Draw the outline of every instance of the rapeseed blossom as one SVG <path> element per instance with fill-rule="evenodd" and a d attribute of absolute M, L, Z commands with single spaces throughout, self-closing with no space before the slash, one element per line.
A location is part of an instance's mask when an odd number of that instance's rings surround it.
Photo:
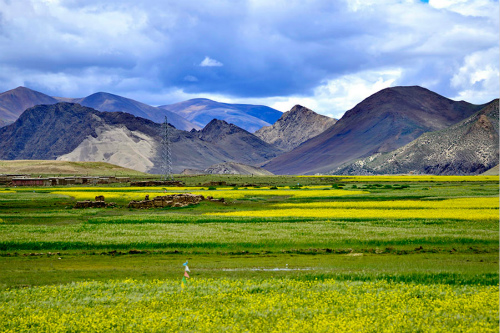
<path fill-rule="evenodd" d="M 66 332 L 70 331 L 87 332 L 172 332 L 185 331 L 208 332 L 224 331 L 237 332 L 473 332 L 498 332 L 498 286 L 455 286 L 439 284 L 428 285 L 409 283 L 336 281 L 332 279 L 301 281 L 289 279 L 247 280 L 209 279 L 192 279 L 189 287 L 182 291 L 177 280 L 163 280 L 143 281 L 131 280 L 99 282 L 81 282 L 64 285 L 5 290 L 0 292 L 0 332 Z"/>

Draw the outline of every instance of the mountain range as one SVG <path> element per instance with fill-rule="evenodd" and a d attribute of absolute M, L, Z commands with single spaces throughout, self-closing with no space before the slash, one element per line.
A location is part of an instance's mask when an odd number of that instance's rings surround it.
<path fill-rule="evenodd" d="M 306 174 L 327 173 L 345 163 L 377 153 L 389 152 L 411 142 L 425 132 L 440 130 L 450 126 L 470 116 L 483 107 L 462 101 L 458 102 L 446 98 L 424 88 L 416 86 L 409 87 L 395 87 L 384 89 L 367 98 L 345 113 L 341 119 L 322 133 L 310 139 L 291 151 L 279 156 L 262 167 L 276 174 Z"/>
<path fill-rule="evenodd" d="M 453 101 L 420 86 L 387 88 L 368 97 L 346 113 L 339 121 L 316 114 L 311 110 L 299 105 L 284 113 L 271 125 L 263 127 L 253 133 L 227 121 L 213 118 L 201 128 L 178 115 L 178 125 L 170 123 L 177 119 L 169 114 L 173 172 L 180 173 L 185 169 L 208 170 L 212 172 L 245 172 L 253 166 L 261 166 L 275 174 L 374 174 L 397 173 L 476 174 L 498 165 L 498 100 L 482 105 Z M 157 108 L 112 94 L 98 93 L 80 99 L 52 97 L 21 87 L 0 94 L 0 119 L 11 124 L 0 127 L 0 159 L 37 159 L 108 162 L 141 171 L 156 173 L 160 172 L 160 123 L 145 118 L 163 117 L 167 109 Z M 188 101 L 182 106 L 173 107 L 176 111 L 197 108 L 196 116 L 201 116 L 203 105 L 218 103 L 200 99 Z M 262 119 L 252 116 L 248 106 L 247 113 L 242 111 L 238 114 L 239 120 L 270 119 L 278 114 L 263 110 Z M 126 112 L 114 112 L 120 109 L 134 110 L 139 116 Z M 90 105 L 111 111 L 102 112 L 81 104 Z M 42 102 L 22 112 L 23 107 Z M 238 163 L 246 165 L 243 169 Z"/>
<path fill-rule="evenodd" d="M 263 126 L 267 126 L 274 123 L 283 113 L 266 106 L 258 105 L 236 104 L 221 103 L 207 99 L 194 99 L 170 105 L 156 107 L 142 103 L 132 99 L 104 92 L 98 92 L 82 98 L 54 97 L 23 87 L 18 87 L 0 94 L 0 127 L 14 122 L 27 108 L 44 104 L 55 104 L 59 102 L 77 103 L 100 111 L 117 112 L 125 112 L 160 123 L 164 121 L 166 115 L 168 122 L 178 129 L 184 130 L 201 129 L 213 119 L 225 120 L 251 132 L 254 132 Z"/>
<path fill-rule="evenodd" d="M 459 175 L 480 174 L 498 165 L 499 147 L 498 143 L 499 137 L 499 105 L 498 98 L 470 117 L 443 130 L 425 133 L 415 140 L 404 146 L 388 153 L 376 154 L 367 158 L 351 162 L 332 171 L 333 174 L 351 175 L 356 174 L 405 174 L 409 173 L 416 174 Z"/>
<path fill-rule="evenodd" d="M 102 112 L 73 103 L 62 102 L 56 104 L 35 106 L 26 110 L 13 124 L 0 128 L 0 159 L 55 159 L 67 161 L 103 161 L 138 170 L 153 173 L 160 171 L 159 160 L 160 124 L 122 112 Z M 220 120 L 214 120 L 201 130 L 183 131 L 171 127 L 170 131 L 173 171 L 178 173 L 187 168 L 204 169 L 214 164 L 232 161 L 248 164 L 260 164 L 280 154 L 281 150 L 261 140 L 252 134 L 236 126 Z"/>
<path fill-rule="evenodd" d="M 217 102 L 209 99 L 200 98 L 189 100 L 175 104 L 159 106 L 159 107 L 174 112 L 202 128 L 213 119 L 217 119 L 226 121 L 246 130 L 253 133 L 264 126 L 269 126 L 275 123 L 281 117 L 282 112 L 276 110 L 266 106 L 241 104 L 230 104 Z"/>
<path fill-rule="evenodd" d="M 166 116 L 169 123 L 173 125 L 178 129 L 184 130 L 199 129 L 201 128 L 175 113 L 163 108 L 157 108 L 125 97 L 103 92 L 99 92 L 90 95 L 84 98 L 59 98 L 60 101 L 66 101 L 79 104 L 85 106 L 101 111 L 116 112 L 126 112 L 136 116 L 148 119 L 158 123 L 163 123 Z"/>

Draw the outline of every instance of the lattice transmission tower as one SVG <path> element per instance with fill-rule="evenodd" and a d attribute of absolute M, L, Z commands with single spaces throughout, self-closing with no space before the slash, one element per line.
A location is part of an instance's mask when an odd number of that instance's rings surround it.
<path fill-rule="evenodd" d="M 169 128 L 167 120 L 167 116 L 165 116 L 165 120 L 161 127 L 161 136 L 162 140 L 161 145 L 161 180 L 173 180 L 172 169 L 172 162 L 171 147 L 169 135 Z"/>

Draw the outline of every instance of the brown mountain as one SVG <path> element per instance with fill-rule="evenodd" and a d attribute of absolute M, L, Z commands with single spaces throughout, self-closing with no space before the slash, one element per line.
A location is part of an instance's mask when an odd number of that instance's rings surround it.
<path fill-rule="evenodd" d="M 28 109 L 13 123 L 0 129 L 0 159 L 10 160 L 19 159 L 56 159 L 66 161 L 90 161 L 107 162 L 140 171 L 154 173 L 160 171 L 159 145 L 160 139 L 160 124 L 122 112 L 102 112 L 73 103 L 59 103 L 51 105 L 39 105 Z M 204 169 L 214 164 L 233 161 L 248 164 L 260 163 L 279 154 L 280 150 L 262 141 L 253 135 L 231 124 L 219 121 L 213 121 L 202 130 L 189 132 L 170 128 L 170 135 L 173 165 L 173 172 L 178 173 L 187 168 Z"/>
<path fill-rule="evenodd" d="M 331 173 L 349 175 L 354 174 L 404 174 L 408 173 L 421 174 L 450 175 L 471 175 L 483 173 L 498 165 L 499 161 L 499 104 L 497 99 L 470 117 L 443 130 L 425 133 L 412 142 L 389 153 L 377 154 L 340 167 Z"/>
<path fill-rule="evenodd" d="M 305 174 L 326 173 L 345 163 L 377 153 L 389 152 L 411 142 L 425 132 L 440 130 L 450 126 L 470 116 L 482 107 L 465 102 L 457 102 L 446 98 L 424 88 L 416 86 L 387 88 L 367 98 L 350 110 L 335 124 L 319 135 L 305 142 L 293 150 L 274 159 L 263 167 L 276 174 Z"/>
<path fill-rule="evenodd" d="M 202 130 L 198 132 L 198 136 L 202 141 L 211 143 L 221 151 L 230 156 L 238 156 L 238 162 L 251 165 L 265 162 L 283 153 L 279 148 L 265 142 L 253 134 L 235 125 L 222 120 L 212 119 Z"/>
<path fill-rule="evenodd" d="M 281 117 L 271 126 L 264 127 L 255 132 L 255 135 L 264 141 L 274 145 L 285 151 L 289 151 L 293 149 L 309 139 L 318 135 L 334 124 L 338 120 L 318 114 L 307 108 L 296 104 L 290 111 L 283 113 Z"/>
<path fill-rule="evenodd" d="M 1 93 L 0 94 L 0 127 L 13 122 L 28 108 L 42 104 L 54 104 L 58 102 L 55 98 L 49 96 L 39 92 L 23 87 L 17 87 L 17 88 Z"/>
<path fill-rule="evenodd" d="M 176 113 L 195 124 L 201 127 L 205 126 L 213 119 L 223 120 L 236 125 L 252 133 L 264 126 L 269 126 L 279 119 L 283 113 L 270 107 L 260 105 L 238 104 L 221 103 L 205 98 L 197 98 L 169 105 L 164 105 L 159 107 Z"/>

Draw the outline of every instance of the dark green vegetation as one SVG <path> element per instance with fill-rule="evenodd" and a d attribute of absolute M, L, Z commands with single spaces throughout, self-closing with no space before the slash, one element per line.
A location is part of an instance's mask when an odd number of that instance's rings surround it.
<path fill-rule="evenodd" d="M 296 279 L 309 280 L 331 278 L 342 280 L 353 280 L 370 281 L 378 279 L 400 282 L 494 285 L 498 283 L 498 254 L 434 254 L 430 253 L 405 255 L 359 254 L 329 254 L 315 255 L 273 254 L 253 255 L 249 254 L 229 255 L 192 255 L 159 252 L 129 254 L 117 252 L 64 252 L 33 256 L 20 254 L 14 257 L 0 257 L 0 287 L 23 286 L 68 283 L 74 281 L 120 279 L 128 278 L 139 279 L 180 279 L 182 275 L 182 263 L 188 258 L 192 278 L 272 278 L 288 277 Z"/>
<path fill-rule="evenodd" d="M 208 216 L 203 213 L 269 209 L 271 204 L 334 201 L 440 200 L 463 197 L 498 197 L 498 182 L 467 182 L 349 182 L 340 178 L 318 177 L 263 177 L 214 175 L 183 177 L 187 185 L 198 185 L 213 181 L 226 181 L 240 189 L 230 190 L 239 193 L 246 186 L 251 189 L 266 185 L 279 188 L 293 186 L 301 193 L 318 193 L 318 187 L 312 192 L 307 186 L 324 185 L 324 194 L 334 187 L 343 188 L 345 192 L 363 190 L 369 193 L 340 196 L 303 196 L 299 197 L 252 195 L 236 199 L 227 199 L 227 204 L 204 202 L 192 207 L 136 210 L 126 208 L 127 199 L 117 198 L 118 209 L 72 209 L 76 199 L 63 195 L 50 193 L 55 188 L 30 188 L 0 189 L 0 287 L 41 285 L 93 279 L 101 280 L 130 277 L 139 279 L 178 278 L 182 275 L 182 261 L 189 259 L 194 277 L 213 277 L 250 278 L 287 277 L 299 279 L 320 279 L 332 277 L 343 280 L 385 280 L 426 283 L 477 284 L 498 284 L 498 221 L 423 220 L 345 219 L 320 219 L 291 217 L 265 218 Z M 136 193 L 137 189 L 123 189 L 113 185 L 99 190 L 114 193 Z M 81 191 L 96 192 L 95 187 L 80 187 Z M 148 193 L 152 189 L 144 188 L 138 191 Z M 209 192 L 222 192 L 220 188 Z"/>

